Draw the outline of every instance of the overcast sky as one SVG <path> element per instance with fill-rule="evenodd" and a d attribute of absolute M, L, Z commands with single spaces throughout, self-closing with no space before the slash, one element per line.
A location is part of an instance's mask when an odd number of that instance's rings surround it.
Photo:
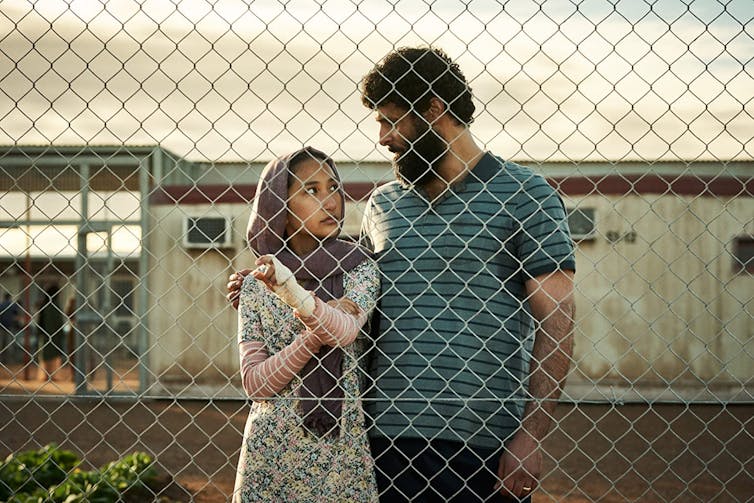
<path fill-rule="evenodd" d="M 754 8 L 753 0 L 561 1 L 441 1 L 433 3 L 369 1 L 363 2 L 255 1 L 251 6 L 238 2 L 192 0 L 173 3 L 166 1 L 36 1 L 2 0 L 0 12 L 0 144 L 158 144 L 191 160 L 264 160 L 309 143 L 327 151 L 337 159 L 387 159 L 385 149 L 375 147 L 377 128 L 371 113 L 360 104 L 357 81 L 392 47 L 428 43 L 444 48 L 461 65 L 475 92 L 478 112 L 472 130 L 483 146 L 506 158 L 545 160 L 568 159 L 751 159 L 754 155 Z"/>

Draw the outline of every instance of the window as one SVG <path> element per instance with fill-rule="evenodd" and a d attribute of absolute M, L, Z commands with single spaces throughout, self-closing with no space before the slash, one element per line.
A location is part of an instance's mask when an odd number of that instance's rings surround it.
<path fill-rule="evenodd" d="M 735 272 L 745 272 L 750 274 L 754 274 L 754 236 L 739 236 L 734 239 L 733 252 L 734 258 L 733 267 Z"/>
<path fill-rule="evenodd" d="M 569 227 L 572 237 L 575 241 L 592 240 L 595 238 L 595 208 L 567 208 L 568 222 Z"/>

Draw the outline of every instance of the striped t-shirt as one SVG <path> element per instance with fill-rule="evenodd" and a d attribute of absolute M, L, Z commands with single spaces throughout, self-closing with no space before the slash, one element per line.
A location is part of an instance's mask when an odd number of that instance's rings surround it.
<path fill-rule="evenodd" d="M 526 395 L 529 358 L 534 336 L 534 325 L 525 296 L 525 280 L 557 270 L 575 270 L 574 252 L 562 200 L 542 177 L 525 168 L 486 153 L 466 178 L 430 204 L 421 193 L 392 182 L 377 188 L 367 204 L 362 230 L 364 243 L 374 250 L 381 273 L 379 328 L 370 369 L 373 384 L 366 401 L 366 409 L 373 421 L 371 436 L 430 438 L 462 441 L 474 446 L 497 448 L 519 425 Z"/>

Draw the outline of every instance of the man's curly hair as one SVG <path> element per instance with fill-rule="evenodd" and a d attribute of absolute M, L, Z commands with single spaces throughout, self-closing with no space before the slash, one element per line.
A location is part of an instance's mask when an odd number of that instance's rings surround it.
<path fill-rule="evenodd" d="M 391 52 L 368 73 L 361 81 L 362 104 L 371 109 L 390 104 L 413 110 L 419 114 L 425 113 L 429 108 L 431 98 L 436 97 L 443 101 L 454 118 L 461 124 L 468 125 L 472 123 L 475 109 L 472 98 L 472 91 L 457 63 L 453 62 L 442 49 L 431 47 L 402 47 Z"/>

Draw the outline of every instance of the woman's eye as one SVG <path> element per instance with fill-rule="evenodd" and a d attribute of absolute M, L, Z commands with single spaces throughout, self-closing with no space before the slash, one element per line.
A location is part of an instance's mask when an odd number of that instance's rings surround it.
<path fill-rule="evenodd" d="M 330 187 L 330 192 L 332 192 L 333 193 L 338 191 L 338 186 L 339 185 L 335 184 Z"/>
<path fill-rule="evenodd" d="M 307 187 L 309 188 L 305 188 L 305 192 L 310 195 L 316 195 L 317 191 L 317 189 L 313 187 Z"/>

